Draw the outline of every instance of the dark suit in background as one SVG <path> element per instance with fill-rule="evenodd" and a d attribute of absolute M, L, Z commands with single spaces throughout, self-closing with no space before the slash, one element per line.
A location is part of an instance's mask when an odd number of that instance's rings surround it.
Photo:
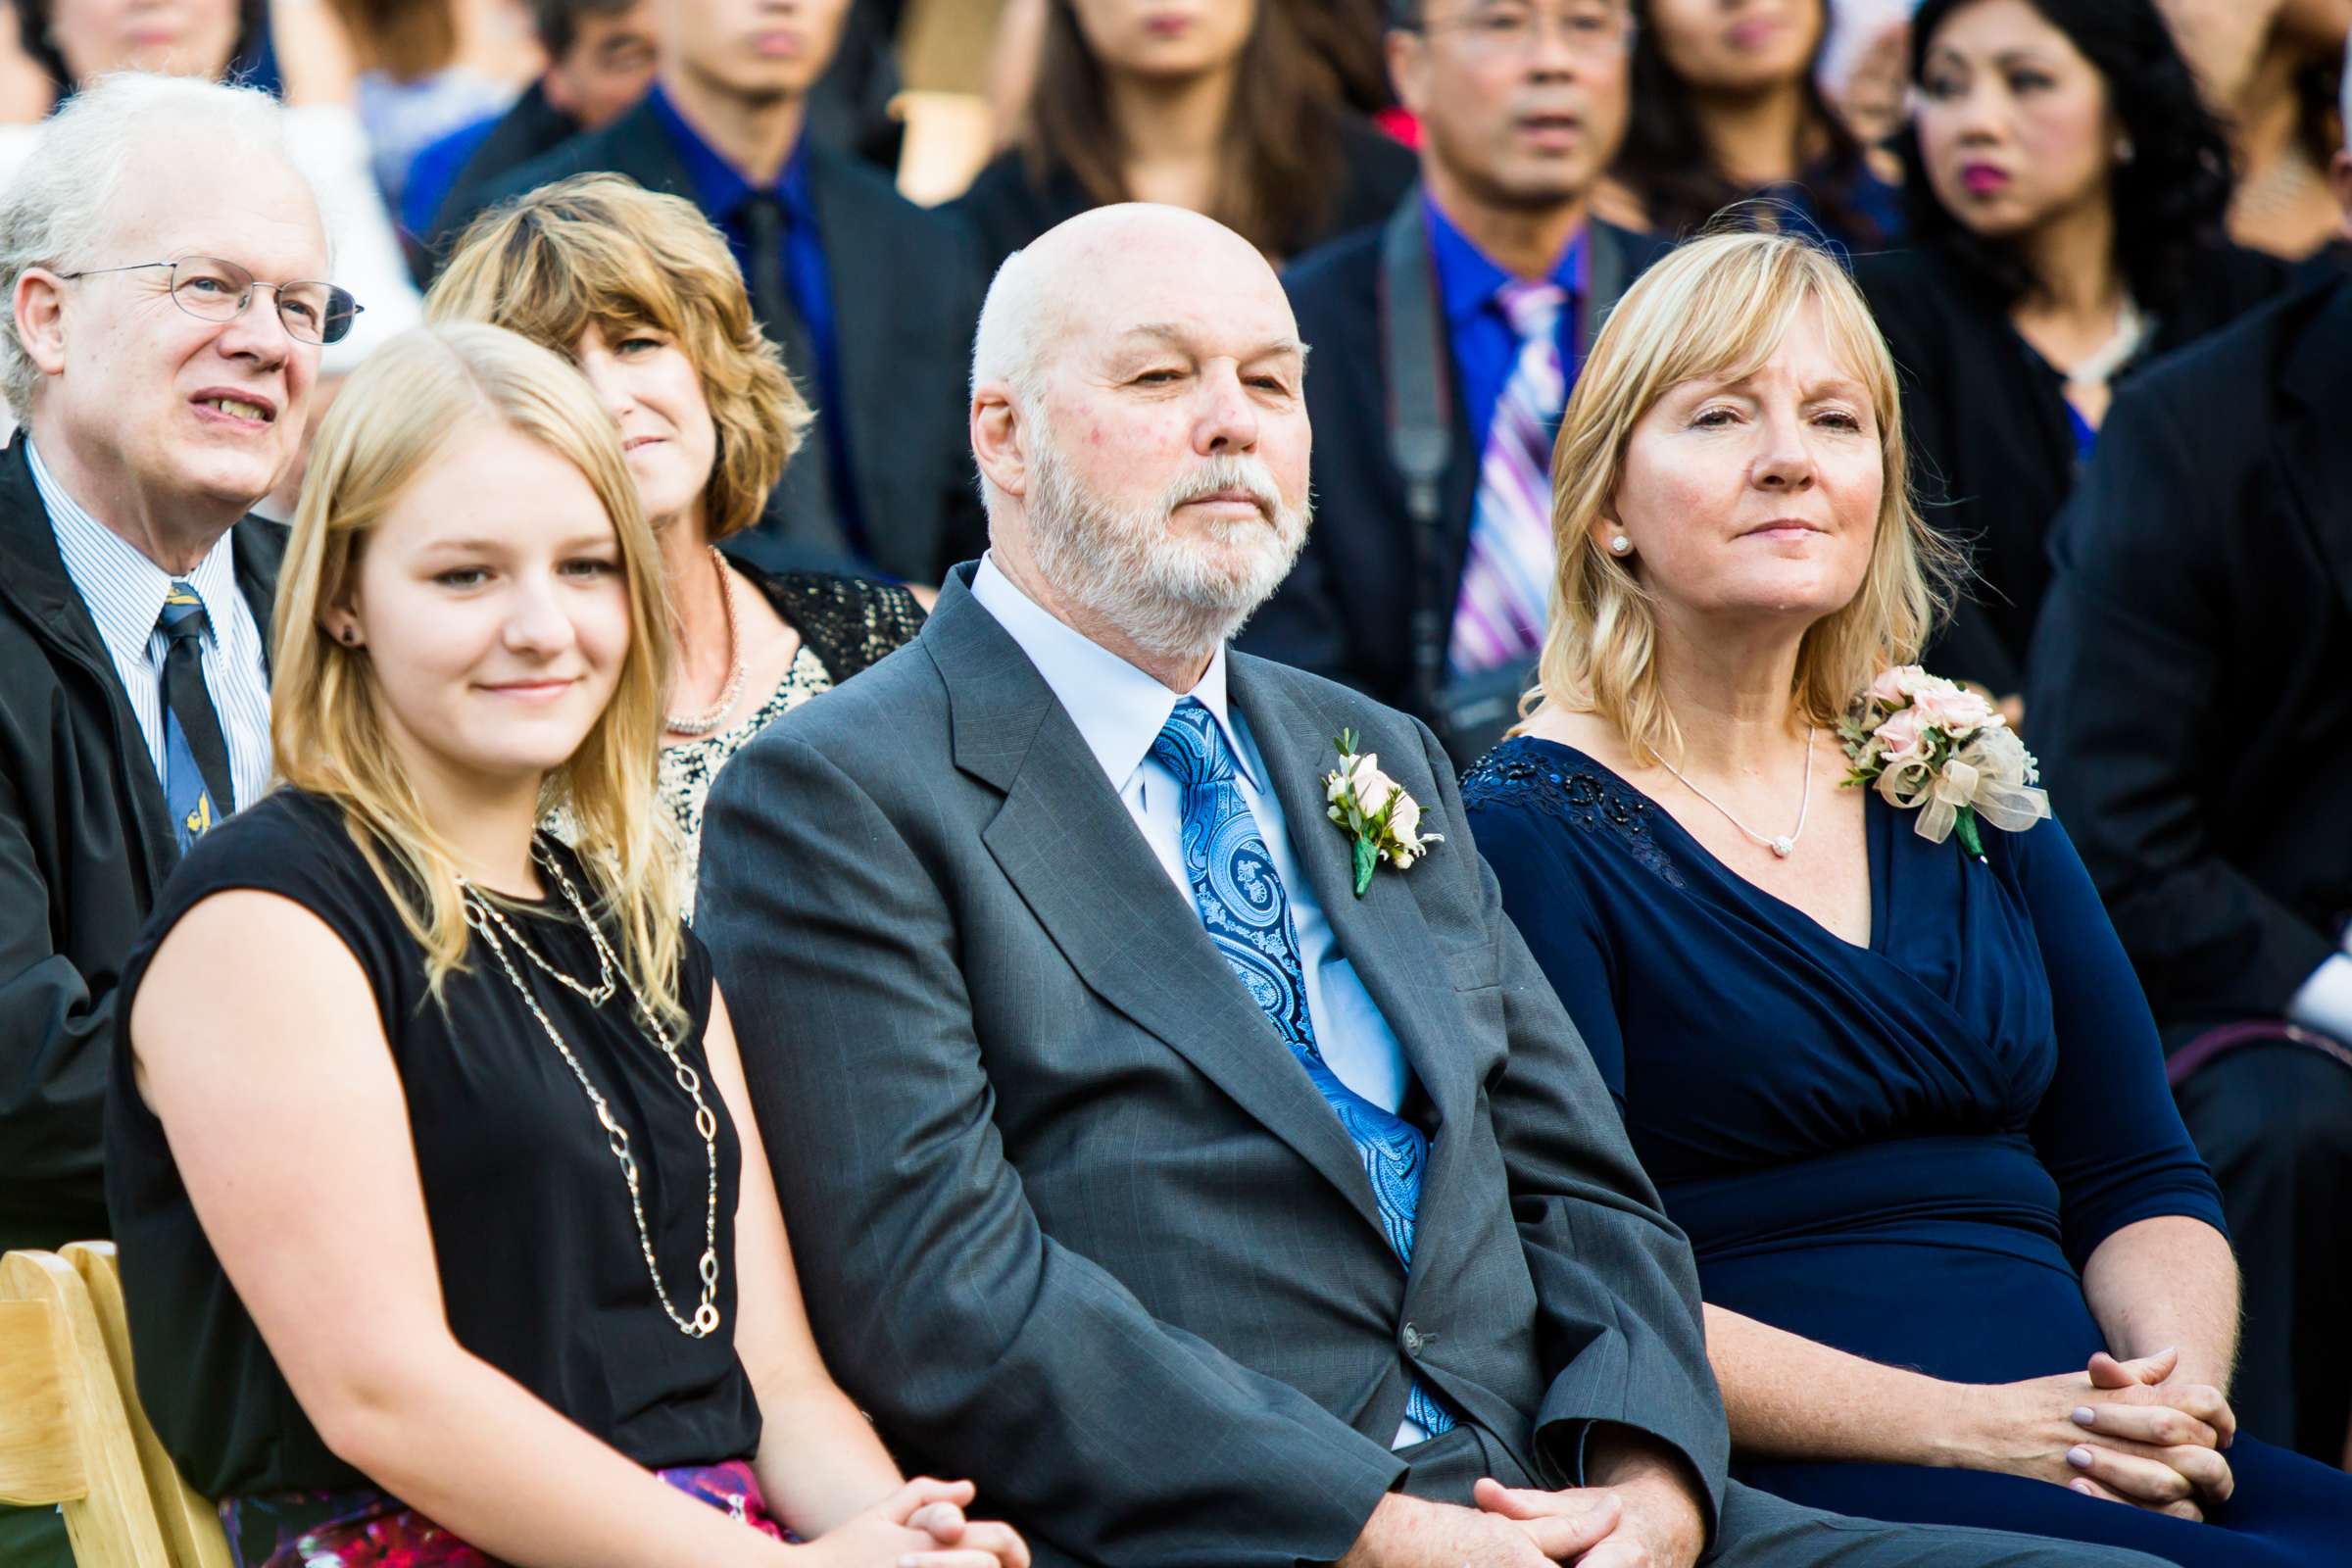
<path fill-rule="evenodd" d="M 1290 579 L 1245 629 L 1239 647 L 1337 680 L 1432 723 L 1439 715 L 1426 688 L 1430 671 L 1443 671 L 1447 632 L 1460 595 L 1489 415 L 1503 383 L 1491 375 L 1477 408 L 1451 347 L 1460 330 L 1454 301 L 1441 302 L 1453 326 L 1444 333 L 1445 413 L 1451 418 L 1448 460 L 1439 483 L 1440 532 L 1425 569 L 1403 475 L 1391 453 L 1396 402 L 1384 338 L 1392 319 L 1383 295 L 1384 224 L 1352 233 L 1299 260 L 1283 277 L 1301 334 L 1312 350 L 1305 384 L 1314 436 L 1312 478 L 1317 519 Z M 1563 318 L 1563 362 L 1571 376 L 1598 324 L 1627 285 L 1668 248 L 1666 242 L 1594 221 L 1586 227 L 1592 296 Z M 1402 211 L 1418 214 L 1425 200 L 1416 186 Z"/>
<path fill-rule="evenodd" d="M 959 221 L 905 201 L 884 174 L 806 134 L 778 192 L 768 192 L 784 209 L 767 267 L 745 211 L 706 212 L 736 247 L 756 309 L 817 416 L 760 527 L 738 545 L 744 555 L 773 569 L 815 566 L 843 557 L 911 582 L 937 583 L 951 564 L 979 554 L 986 525 L 971 478 L 965 428 L 965 386 L 982 284 L 968 232 Z M 687 130 L 658 89 L 621 119 L 514 172 L 484 195 L 491 204 L 579 172 L 608 170 L 704 206 L 711 152 Z"/>
<path fill-rule="evenodd" d="M 2029 681 L 2028 650 L 2049 575 L 2046 553 L 2050 524 L 2074 487 L 2082 466 L 2061 377 L 2016 331 L 2004 303 L 1964 268 L 1937 251 L 1916 250 L 1859 257 L 1853 270 L 1896 363 L 1913 470 L 1931 524 L 1971 550 L 1979 579 L 1924 661 L 1937 675 L 1980 682 L 2000 697 L 2022 692 Z M 2278 294 L 2287 283 L 2287 265 L 2255 252 L 2215 244 L 2196 253 L 2182 301 L 2156 317 L 2151 338 L 2115 378 L 2119 391 L 2157 357 L 2177 351 Z M 2027 737 L 2034 744 L 2038 717 L 2029 707 Z"/>
<path fill-rule="evenodd" d="M 2185 1121 L 2220 1181 L 2245 1282 L 2246 1317 L 2234 1402 L 2248 1432 L 2338 1463 L 2352 1407 L 2352 1054 L 2291 1038 L 2278 1026 L 2297 993 L 2336 952 L 2352 908 L 2352 277 L 2336 276 L 2256 315 L 2151 369 L 2117 401 L 2082 487 L 2052 531 L 2052 579 L 2034 647 L 2028 712 L 2046 786 L 2076 839 L 2165 1032 Z"/>
<path fill-rule="evenodd" d="M 548 102 L 543 82 L 534 82 L 472 147 L 448 183 L 426 223 L 412 237 L 425 248 L 427 261 L 445 255 L 457 237 L 456 230 L 482 209 L 488 192 L 502 183 L 512 172 L 548 154 L 581 131 L 579 122 Z M 428 147 L 412 172 L 411 202 L 415 201 L 418 179 L 429 178 L 426 162 L 436 150 Z M 462 129 L 452 137 L 470 133 Z"/>
<path fill-rule="evenodd" d="M 1465 836 L 1351 895 L 1348 841 L 1322 816 L 1331 732 L 1349 724 L 1449 835 L 1465 832 L 1452 775 L 1428 731 L 1342 687 L 1242 655 L 1227 661 L 1229 701 L 1254 740 L 1297 864 L 1419 1085 L 1404 1109 L 1433 1130 L 1409 1275 L 1399 1269 L 1355 1145 L 1203 930 L 1051 686 L 956 571 L 917 642 L 768 729 L 719 776 L 706 829 L 699 923 L 728 997 L 787 1212 L 809 1315 L 827 1363 L 910 1468 L 972 1478 L 1050 1564 L 1283 1568 L 1337 1558 L 1392 1488 L 1466 1504 L 1476 1475 L 1553 1487 L 1575 1484 L 1595 1423 L 1640 1428 L 1688 1460 L 1726 1563 L 2054 1563 L 2037 1544 L 1975 1533 L 1894 1532 L 1798 1509 L 1726 1482 L 1728 1437 L 1706 1355 L 1689 1246 L 1663 1217 L 1578 1035 L 1501 911 L 1494 883 Z M 1442 1395 L 1459 1423 L 1436 1442 L 1393 1450 L 1412 1379 Z"/>

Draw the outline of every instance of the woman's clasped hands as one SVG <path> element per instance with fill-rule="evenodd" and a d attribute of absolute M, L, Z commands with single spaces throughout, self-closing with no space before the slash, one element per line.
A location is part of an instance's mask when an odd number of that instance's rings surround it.
<path fill-rule="evenodd" d="M 967 1520 L 963 1511 L 976 1495 L 973 1483 L 918 1477 L 799 1550 L 794 1557 L 811 1568 L 1029 1568 L 1031 1554 L 1019 1535 L 1006 1524 Z"/>
<path fill-rule="evenodd" d="M 2230 1497 L 2235 1482 L 2224 1452 L 2234 1437 L 2235 1418 L 2222 1392 L 2211 1385 L 2172 1381 L 2180 1360 L 2177 1348 L 2123 1362 L 2102 1351 L 2092 1356 L 2085 1374 L 2066 1374 L 1992 1387 L 1997 1425 L 2006 1431 L 1993 1468 L 2065 1485 L 2078 1493 L 2196 1521 Z"/>

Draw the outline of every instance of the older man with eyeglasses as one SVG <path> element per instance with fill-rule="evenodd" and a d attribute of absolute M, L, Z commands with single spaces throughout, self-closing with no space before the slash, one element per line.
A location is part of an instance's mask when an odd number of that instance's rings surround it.
<path fill-rule="evenodd" d="M 299 457 L 322 347 L 347 333 L 359 305 L 327 281 L 328 248 L 314 193 L 286 156 L 278 105 L 261 93 L 191 80 L 125 74 L 81 91 L 43 129 L 40 150 L 0 206 L 0 283 L 12 308 L 0 343 L 0 383 L 22 431 L 0 458 L 0 1249 L 106 1234 L 100 1127 L 118 972 L 164 878 L 196 836 L 264 791 L 271 774 L 266 638 L 282 533 L 243 517 Z"/>
<path fill-rule="evenodd" d="M 317 199 L 286 154 L 280 107 L 258 91 L 133 74 L 82 90 L 42 128 L 38 148 L 0 203 L 0 283 L 11 309 L 0 342 L 0 383 L 21 431 L 0 457 L 0 1250 L 107 1234 L 100 1125 L 120 969 L 164 879 L 195 836 L 265 790 L 271 773 L 266 642 L 282 532 L 244 515 L 298 460 L 323 345 L 343 337 L 360 307 L 327 281 L 329 255 Z M 0 1512 L 0 1562 L 67 1561 L 53 1518 Z"/>

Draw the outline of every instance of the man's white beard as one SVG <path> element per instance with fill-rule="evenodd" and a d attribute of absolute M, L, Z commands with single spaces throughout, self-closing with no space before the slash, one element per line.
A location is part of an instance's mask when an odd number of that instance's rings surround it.
<path fill-rule="evenodd" d="M 1027 511 L 1033 550 L 1041 572 L 1072 603 L 1102 616 L 1144 652 L 1155 658 L 1205 660 L 1281 585 L 1302 546 L 1311 517 L 1311 504 L 1286 506 L 1268 467 L 1255 456 L 1220 456 L 1203 461 L 1152 501 L 1121 509 L 1083 493 L 1050 434 L 1032 425 L 1032 482 Z M 1171 516 L 1185 503 L 1227 489 L 1246 490 L 1257 500 L 1265 515 L 1207 523 L 1206 538 L 1175 534 Z"/>

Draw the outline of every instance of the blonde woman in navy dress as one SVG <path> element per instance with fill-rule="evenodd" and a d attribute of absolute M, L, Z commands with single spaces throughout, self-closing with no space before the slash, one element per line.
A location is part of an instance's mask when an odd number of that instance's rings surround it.
<path fill-rule="evenodd" d="M 1727 233 L 1687 244 L 1630 289 L 1602 332 L 1567 411 L 1554 460 L 1558 572 L 1538 698 L 1520 729 L 1462 781 L 1468 822 L 1512 915 L 1618 1095 L 1634 1146 L 1698 1257 L 1708 1341 L 1742 1479 L 1804 1503 L 1894 1521 L 1979 1524 L 2136 1548 L 2182 1565 L 2245 1568 L 2352 1562 L 2352 1477 L 2234 1434 L 2228 1398 L 2238 1287 L 2215 1188 L 2174 1110 L 2146 1004 L 2065 831 L 2053 820 L 1983 823 L 1981 858 L 1874 791 L 1847 788 L 1838 721 L 1881 671 L 1910 662 L 1932 625 L 1940 555 L 1910 505 L 1893 366 L 1843 269 L 1795 237 Z"/>

